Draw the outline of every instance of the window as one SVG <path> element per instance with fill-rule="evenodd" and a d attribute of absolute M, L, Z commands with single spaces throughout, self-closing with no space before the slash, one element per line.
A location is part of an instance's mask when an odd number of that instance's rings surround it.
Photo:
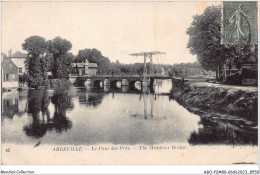
<path fill-rule="evenodd" d="M 15 74 L 12 74 L 11 76 L 11 80 L 15 80 Z"/>
<path fill-rule="evenodd" d="M 8 81 L 9 79 L 9 74 L 5 74 L 4 77 L 4 81 Z"/>
<path fill-rule="evenodd" d="M 18 71 L 18 73 L 22 73 L 22 68 L 19 68 Z"/>
<path fill-rule="evenodd" d="M 5 74 L 4 77 L 4 81 L 14 81 L 15 79 L 15 74 Z"/>

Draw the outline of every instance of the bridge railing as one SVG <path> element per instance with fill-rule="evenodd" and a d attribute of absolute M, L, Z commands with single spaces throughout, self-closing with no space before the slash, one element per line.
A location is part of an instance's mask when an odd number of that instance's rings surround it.
<path fill-rule="evenodd" d="M 80 75 L 82 76 L 70 74 L 69 77 L 77 77 L 92 78 L 97 77 L 101 78 L 118 77 L 118 78 L 122 77 L 137 78 L 143 77 L 144 76 L 136 75 L 97 75 L 93 76 L 87 75 Z M 169 76 L 161 75 L 149 74 L 151 75 L 147 75 L 146 77 L 161 78 L 170 78 Z"/>

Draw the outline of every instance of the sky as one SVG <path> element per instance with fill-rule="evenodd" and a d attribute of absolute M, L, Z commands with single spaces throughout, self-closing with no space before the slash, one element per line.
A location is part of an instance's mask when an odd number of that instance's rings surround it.
<path fill-rule="evenodd" d="M 121 63 L 127 63 L 143 62 L 143 57 L 137 57 L 129 56 L 129 54 L 139 52 L 159 51 L 166 52 L 166 55 L 153 56 L 153 62 L 157 64 L 168 64 L 192 62 L 196 61 L 196 55 L 191 55 L 186 47 L 188 42 L 189 36 L 185 33 L 192 21 L 192 16 L 196 14 L 202 14 L 206 7 L 212 4 L 219 4 L 219 2 L 2 2 L 2 52 L 7 53 L 11 48 L 13 53 L 19 51 L 26 52 L 22 50 L 22 44 L 26 38 L 35 35 L 41 36 L 48 40 L 59 36 L 70 41 L 72 45 L 70 52 L 77 56 L 78 51 L 87 48 L 95 48 L 101 51 L 103 55 L 107 57 L 114 63 L 117 59 Z"/>

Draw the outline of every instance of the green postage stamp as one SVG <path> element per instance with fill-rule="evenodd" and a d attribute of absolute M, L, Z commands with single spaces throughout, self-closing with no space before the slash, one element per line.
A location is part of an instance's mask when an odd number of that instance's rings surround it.
<path fill-rule="evenodd" d="M 257 2 L 255 1 L 224 1 L 223 4 L 223 16 L 222 37 L 222 43 L 225 44 L 256 44 L 257 42 Z"/>

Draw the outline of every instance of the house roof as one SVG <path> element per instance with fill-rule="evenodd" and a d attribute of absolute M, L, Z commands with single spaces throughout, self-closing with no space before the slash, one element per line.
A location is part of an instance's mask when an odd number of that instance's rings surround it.
<path fill-rule="evenodd" d="M 87 66 L 91 68 L 97 68 L 97 66 L 98 68 L 97 63 L 89 63 L 85 62 L 87 63 L 71 63 L 72 67 L 83 67 Z"/>
<path fill-rule="evenodd" d="M 72 63 L 72 67 L 85 67 L 86 63 Z"/>
<path fill-rule="evenodd" d="M 2 68 L 4 74 L 18 74 L 18 67 L 10 60 L 12 59 L 7 59 L 9 58 L 5 59 L 1 62 Z"/>
<path fill-rule="evenodd" d="M 98 68 L 97 63 L 89 63 L 88 67 L 95 68 L 97 68 L 97 66 Z"/>
<path fill-rule="evenodd" d="M 27 56 L 27 54 L 23 53 L 22 53 L 19 51 L 15 52 L 11 57 L 12 58 L 26 58 Z"/>

